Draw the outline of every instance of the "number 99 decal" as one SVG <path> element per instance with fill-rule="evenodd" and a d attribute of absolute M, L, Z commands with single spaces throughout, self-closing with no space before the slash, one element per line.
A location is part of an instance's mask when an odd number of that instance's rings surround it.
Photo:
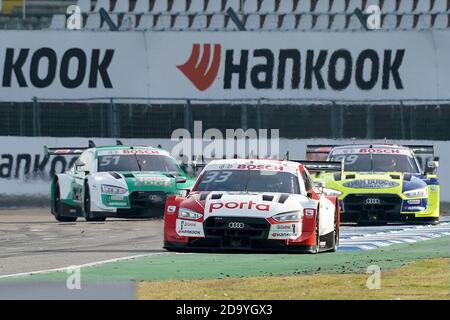
<path fill-rule="evenodd" d="M 344 155 L 332 157 L 331 161 L 340 162 L 344 161 L 344 164 L 347 165 L 353 165 L 357 161 L 359 156 L 355 154 L 351 155 Z"/>

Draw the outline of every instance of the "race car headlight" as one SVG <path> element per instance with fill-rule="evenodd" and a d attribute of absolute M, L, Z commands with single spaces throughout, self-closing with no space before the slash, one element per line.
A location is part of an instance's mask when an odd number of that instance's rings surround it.
<path fill-rule="evenodd" d="M 339 191 L 338 190 L 326 188 L 323 188 L 323 193 L 327 196 L 339 196 L 343 193 Z"/>
<path fill-rule="evenodd" d="M 127 189 L 115 186 L 107 185 L 101 185 L 102 193 L 107 194 L 111 194 L 115 195 L 120 194 L 125 194 L 127 191 Z"/>
<path fill-rule="evenodd" d="M 278 222 L 296 222 L 300 220 L 300 216 L 299 212 L 288 212 L 290 213 L 286 213 L 278 214 L 272 217 L 273 219 L 274 220 Z"/>
<path fill-rule="evenodd" d="M 180 218 L 194 220 L 201 219 L 199 218 L 203 217 L 203 214 L 200 213 L 189 209 L 184 208 L 180 208 L 178 212 L 178 217 Z"/>
<path fill-rule="evenodd" d="M 403 194 L 406 196 L 410 198 L 423 197 L 427 197 L 428 193 L 427 188 L 420 188 L 422 189 L 417 189 L 404 192 Z"/>

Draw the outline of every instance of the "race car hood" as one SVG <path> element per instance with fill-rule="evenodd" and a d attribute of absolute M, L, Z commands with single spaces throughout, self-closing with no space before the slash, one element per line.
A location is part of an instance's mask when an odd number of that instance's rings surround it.
<path fill-rule="evenodd" d="M 397 172 L 379 173 L 366 173 L 344 172 L 343 174 L 339 173 L 330 174 L 326 174 L 321 177 L 324 183 L 327 188 L 338 190 L 345 194 L 352 193 L 386 193 L 399 194 L 408 191 L 423 188 L 427 186 L 427 183 L 423 180 L 426 178 L 418 174 L 401 173 Z"/>
<path fill-rule="evenodd" d="M 308 207 L 315 208 L 316 203 L 304 196 L 300 195 L 273 193 L 255 193 L 233 192 L 210 192 L 202 202 L 204 218 L 206 219 L 211 216 L 219 216 L 223 217 L 232 216 L 262 218 L 268 218 L 281 213 L 294 212 L 298 211 L 303 212 L 303 208 Z"/>

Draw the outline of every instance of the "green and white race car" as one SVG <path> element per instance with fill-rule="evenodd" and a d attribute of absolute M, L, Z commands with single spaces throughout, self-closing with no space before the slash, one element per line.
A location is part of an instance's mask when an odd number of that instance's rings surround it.
<path fill-rule="evenodd" d="M 341 211 L 341 221 L 362 224 L 401 222 L 412 223 L 438 223 L 440 212 L 439 206 L 440 196 L 440 188 L 436 172 L 438 165 L 439 158 L 434 156 L 434 146 L 404 146 L 384 144 L 375 144 L 371 145 L 313 145 L 307 146 L 307 159 L 317 161 L 324 160 L 343 163 L 343 172 L 331 173 L 317 171 L 313 177 L 317 186 L 323 188 L 324 193 L 338 197 Z"/>
<path fill-rule="evenodd" d="M 132 218 L 162 217 L 167 195 L 185 195 L 195 181 L 194 173 L 187 173 L 187 168 L 181 165 L 164 149 L 144 146 L 123 146 L 119 141 L 117 146 L 107 146 L 97 147 L 91 140 L 88 148 L 45 148 L 46 154 L 63 156 L 70 155 L 80 155 L 69 171 L 55 176 L 52 181 L 51 188 L 51 210 L 57 221 L 65 222 L 76 221 L 78 217 L 83 217 L 88 221 L 104 221 L 107 217 Z"/>

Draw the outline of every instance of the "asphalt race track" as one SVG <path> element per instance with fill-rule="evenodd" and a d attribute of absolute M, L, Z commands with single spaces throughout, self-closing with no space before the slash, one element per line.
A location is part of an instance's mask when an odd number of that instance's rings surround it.
<path fill-rule="evenodd" d="M 167 252 L 162 247 L 163 220 L 128 220 L 110 219 L 105 222 L 97 223 L 88 223 L 81 219 L 75 223 L 59 223 L 55 221 L 47 209 L 0 209 L 0 277 L 7 275 L 68 267 L 74 265 L 81 265 L 103 261 L 141 255 L 163 254 Z M 446 235 L 450 235 L 450 216 L 441 217 L 441 224 L 436 226 L 401 226 L 358 227 L 346 226 L 342 227 L 340 236 L 341 240 L 339 250 L 368 250 L 396 243 L 421 241 Z"/>
<path fill-rule="evenodd" d="M 129 256 L 162 252 L 166 252 L 162 247 L 162 220 L 126 220 L 112 219 L 99 223 L 88 223 L 81 219 L 74 223 L 58 223 L 47 209 L 21 209 L 19 210 L 0 210 L 0 275 L 25 272 L 64 267 Z"/>

